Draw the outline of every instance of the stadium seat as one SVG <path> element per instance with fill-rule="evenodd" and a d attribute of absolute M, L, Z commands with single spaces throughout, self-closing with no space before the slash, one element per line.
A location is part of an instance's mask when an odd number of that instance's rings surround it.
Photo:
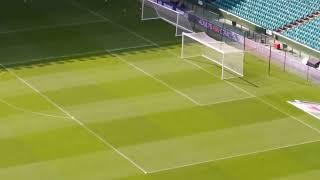
<path fill-rule="evenodd" d="M 320 0 L 297 1 L 289 0 L 267 0 L 269 1 L 261 0 L 209 0 L 208 2 L 213 5 L 217 7 L 225 10 L 236 15 L 265 28 L 271 30 L 275 30 L 299 19 L 307 16 L 319 10 L 320 8 Z"/>
<path fill-rule="evenodd" d="M 298 42 L 306 45 L 314 49 L 319 50 L 320 50 L 320 17 L 317 18 L 307 23 L 296 27 L 284 32 L 283 34 L 289 38 L 290 38 Z"/>
<path fill-rule="evenodd" d="M 298 0 L 267 0 L 269 1 L 261 0 L 207 0 L 206 2 L 214 6 L 229 12 L 240 17 L 245 19 L 262 27 L 266 29 L 272 30 L 276 30 L 280 28 L 286 29 L 285 26 L 307 17 L 312 14 L 317 13 L 320 9 L 320 0 L 296 1 Z M 306 45 L 316 50 L 320 50 L 320 17 L 315 19 L 303 25 L 298 26 L 288 30 L 283 33 L 286 37 L 293 39 L 298 42 Z"/>

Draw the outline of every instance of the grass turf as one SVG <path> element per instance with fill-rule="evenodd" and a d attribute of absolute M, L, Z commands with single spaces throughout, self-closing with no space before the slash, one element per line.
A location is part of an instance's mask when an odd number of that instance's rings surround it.
<path fill-rule="evenodd" d="M 311 85 L 299 78 L 273 67 L 270 76 L 266 75 L 267 66 L 265 62 L 250 54 L 246 55 L 244 78 L 220 81 L 220 68 L 202 58 L 183 60 L 178 57 L 180 49 L 179 40 L 174 38 L 174 29 L 160 21 L 139 22 L 138 2 L 129 0 L 113 1 L 49 1 L 34 1 L 30 4 L 24 5 L 19 1 L 9 1 L 6 8 L 0 8 L 7 19 L 0 34 L 1 63 L 8 68 L 2 68 L 0 74 L 0 131 L 0 179 L 7 179 L 203 179 L 242 180 L 255 179 L 275 179 L 279 180 L 318 179 L 320 166 L 317 156 L 320 149 L 320 122 L 289 105 L 286 101 L 295 99 L 319 101 L 319 88 Z M 8 7 L 16 8 L 15 13 L 8 11 Z M 137 165 L 149 174 L 144 174 Z M 123 50 L 114 50 L 119 48 L 131 48 Z M 99 12 L 99 16 L 91 12 Z"/>

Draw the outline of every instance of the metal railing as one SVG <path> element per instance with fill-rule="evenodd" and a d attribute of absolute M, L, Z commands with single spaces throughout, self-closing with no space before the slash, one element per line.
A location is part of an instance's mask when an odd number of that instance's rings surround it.
<path fill-rule="evenodd" d="M 237 28 L 234 27 L 228 23 L 222 18 L 212 12 L 205 12 L 209 10 L 206 10 L 205 8 L 197 6 L 188 6 L 193 7 L 192 12 L 190 15 L 193 18 L 189 19 L 196 25 L 193 27 L 199 28 L 204 31 L 209 35 L 216 39 L 226 42 L 228 44 L 238 48 L 242 48 L 246 51 L 254 54 L 261 57 L 269 64 L 275 64 L 284 71 L 287 72 L 293 73 L 299 76 L 309 82 L 320 84 L 320 69 L 316 69 L 305 64 L 305 58 L 299 53 L 295 53 L 294 50 L 288 51 L 288 48 L 278 49 L 273 47 L 275 42 L 279 42 L 271 36 L 266 35 L 257 33 L 253 33 L 249 31 Z M 310 58 L 310 55 L 306 54 L 306 56 Z M 270 66 L 268 71 L 270 72 Z"/>

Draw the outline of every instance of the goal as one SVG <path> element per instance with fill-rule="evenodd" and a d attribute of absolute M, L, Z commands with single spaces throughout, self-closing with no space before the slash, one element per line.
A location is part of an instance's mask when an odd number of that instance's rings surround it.
<path fill-rule="evenodd" d="M 239 49 L 238 49 L 223 42 L 217 41 L 210 37 L 204 32 L 198 33 L 182 33 L 182 41 L 181 58 L 187 59 L 188 58 L 197 57 L 201 56 L 213 62 L 218 65 L 221 69 L 221 79 L 228 79 L 238 77 L 243 77 L 243 73 L 244 51 Z"/>
<path fill-rule="evenodd" d="M 188 14 L 178 10 L 173 10 L 170 6 L 163 4 L 159 1 L 159 3 L 155 0 L 143 0 L 142 3 L 142 16 L 141 18 L 143 21 L 146 20 L 161 19 L 174 26 L 175 26 L 176 31 L 175 35 L 177 36 L 181 36 L 183 32 L 193 32 L 192 27 L 188 19 Z"/>

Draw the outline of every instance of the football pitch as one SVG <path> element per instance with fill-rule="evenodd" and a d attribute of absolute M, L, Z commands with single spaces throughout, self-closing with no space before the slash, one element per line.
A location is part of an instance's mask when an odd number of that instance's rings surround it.
<path fill-rule="evenodd" d="M 312 180 L 320 179 L 320 121 L 293 107 L 287 101 L 298 99 L 320 102 L 320 88 L 295 75 L 283 72 L 280 68 L 272 66 L 270 76 L 267 72 L 269 64 L 252 54 L 246 54 L 244 68 L 244 77 L 221 81 L 221 68 L 203 58 L 180 59 L 181 40 L 174 37 L 174 28 L 160 20 L 141 22 L 139 18 L 139 2 L 132 0 L 99 1 L 95 0 L 34 0 L 25 4 L 21 1 L 13 0 L 0 7 L 4 25 L 0 27 L 0 179 L 7 180 L 29 179 L 34 180 L 77 180 L 84 179 L 97 180 L 108 179 L 131 180 L 145 179 L 152 180 L 202 179 L 241 180 Z"/>

